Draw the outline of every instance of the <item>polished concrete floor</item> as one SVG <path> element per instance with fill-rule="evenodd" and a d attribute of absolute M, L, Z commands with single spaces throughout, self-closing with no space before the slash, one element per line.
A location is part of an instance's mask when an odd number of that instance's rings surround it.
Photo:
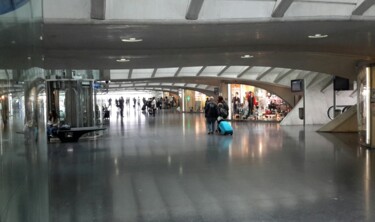
<path fill-rule="evenodd" d="M 234 136 L 206 135 L 204 115 L 196 114 L 160 113 L 155 117 L 149 117 L 139 112 L 130 110 L 123 119 L 114 117 L 106 123 L 108 128 L 101 137 L 81 139 L 78 143 L 47 143 L 44 137 L 37 142 L 24 140 L 24 135 L 16 132 L 22 131 L 22 126 L 15 121 L 0 132 L 0 222 L 41 222 L 46 221 L 59 222 L 104 221 L 108 222 L 133 221 L 158 221 L 162 222 L 207 221 L 217 222 L 224 221 L 375 221 L 375 153 L 357 146 L 357 134 L 319 134 L 315 132 L 316 127 L 283 126 L 273 123 L 233 122 Z"/>

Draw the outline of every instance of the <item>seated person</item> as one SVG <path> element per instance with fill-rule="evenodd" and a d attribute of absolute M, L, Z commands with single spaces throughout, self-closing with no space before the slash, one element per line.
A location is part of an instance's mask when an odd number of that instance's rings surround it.
<path fill-rule="evenodd" d="M 47 125 L 47 136 L 48 140 L 55 134 L 56 134 L 58 127 L 59 123 L 59 119 L 57 114 L 55 110 L 54 110 L 49 113 Z"/>

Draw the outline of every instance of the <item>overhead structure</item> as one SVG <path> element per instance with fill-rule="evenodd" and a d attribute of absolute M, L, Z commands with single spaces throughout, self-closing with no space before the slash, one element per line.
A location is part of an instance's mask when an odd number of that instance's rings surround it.
<path fill-rule="evenodd" d="M 352 15 L 358 15 L 358 16 L 362 15 L 375 4 L 375 0 L 358 0 L 358 3 L 356 4 L 356 8 L 353 10 Z"/>
<path fill-rule="evenodd" d="M 271 67 L 268 68 L 263 72 L 259 74 L 256 78 L 256 80 L 261 80 L 263 77 L 272 72 L 273 68 Z"/>
<path fill-rule="evenodd" d="M 275 4 L 275 7 L 271 15 L 273 17 L 283 17 L 285 13 L 293 2 L 295 0 L 277 0 Z"/>
<path fill-rule="evenodd" d="M 185 18 L 188 20 L 197 20 L 199 16 L 199 14 L 201 10 L 204 0 L 190 0 L 190 3 L 187 11 L 186 14 Z"/>
<path fill-rule="evenodd" d="M 105 17 L 106 11 L 106 0 L 91 0 L 91 17 L 92 19 L 105 20 L 106 16 Z"/>

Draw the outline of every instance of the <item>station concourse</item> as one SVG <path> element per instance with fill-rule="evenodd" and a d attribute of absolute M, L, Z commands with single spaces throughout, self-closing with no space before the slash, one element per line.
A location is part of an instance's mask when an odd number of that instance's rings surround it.
<path fill-rule="evenodd" d="M 374 173 L 375 123 L 374 119 L 375 57 L 375 8 L 373 0 L 314 1 L 282 0 L 267 1 L 193 0 L 174 1 L 88 0 L 61 1 L 55 0 L 8 0 L 0 3 L 0 194 L 0 222 L 49 221 L 249 221 L 375 221 Z M 234 130 L 234 135 L 207 134 L 204 107 L 205 98 L 212 96 L 216 99 L 220 94 L 230 106 L 229 120 Z M 233 96 L 238 93 L 241 104 L 245 102 L 248 91 L 252 91 L 259 101 L 248 119 L 243 111 L 234 111 Z M 73 140 L 46 137 L 51 130 L 48 120 L 51 112 L 57 112 L 62 138 L 70 138 L 78 130 L 83 134 Z M 162 97 L 155 117 L 142 110 L 142 97 Z M 105 111 L 111 114 L 104 119 Z"/>

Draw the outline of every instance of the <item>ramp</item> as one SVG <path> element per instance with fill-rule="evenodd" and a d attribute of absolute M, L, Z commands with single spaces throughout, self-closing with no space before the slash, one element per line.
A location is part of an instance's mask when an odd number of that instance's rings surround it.
<path fill-rule="evenodd" d="M 349 133 L 358 132 L 357 110 L 357 105 L 350 107 L 346 112 L 345 112 L 338 116 L 333 120 L 328 123 L 319 129 L 318 132 L 333 132 L 331 133 L 340 132 L 347 132 Z"/>

